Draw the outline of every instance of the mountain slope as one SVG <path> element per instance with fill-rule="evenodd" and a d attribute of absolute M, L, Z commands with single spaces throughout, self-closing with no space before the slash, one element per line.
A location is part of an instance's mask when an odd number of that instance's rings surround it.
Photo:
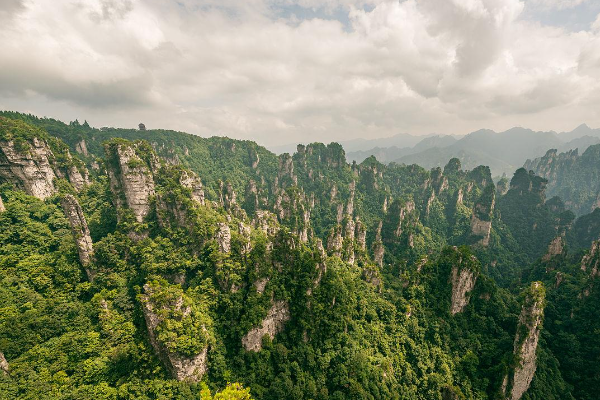
<path fill-rule="evenodd" d="M 0 359 L 0 391 L 12 398 L 62 399 L 205 398 L 203 384 L 216 391 L 237 380 L 258 399 L 401 399 L 520 398 L 571 399 L 577 384 L 579 399 L 599 388 L 590 377 L 598 367 L 588 363 L 584 372 L 573 359 L 567 372 L 559 362 L 565 354 L 552 339 L 567 332 L 583 342 L 592 330 L 545 329 L 545 310 L 555 318 L 569 318 L 553 310 L 581 306 L 585 301 L 574 296 L 557 303 L 552 268 L 530 269 L 540 257 L 560 257 L 565 247 L 558 246 L 557 237 L 569 240 L 572 216 L 556 198 L 545 202 L 545 180 L 519 169 L 505 195 L 496 189 L 488 167 L 463 170 L 458 158 L 430 171 L 415 165 L 383 165 L 372 157 L 350 165 L 340 144 L 298 146 L 296 154 L 276 156 L 252 143 L 220 138 L 206 139 L 164 131 L 95 130 L 78 124 L 67 125 L 20 115 L 36 124 L 54 126 L 47 132 L 25 123 L 1 121 L 0 149 L 11 149 L 33 173 L 0 174 Z M 40 140 L 53 135 L 65 137 L 82 158 L 72 155 L 72 164 L 88 169 L 90 180 L 78 188 L 68 176 L 60 177 L 59 148 Z M 44 180 L 49 196 L 40 196 L 29 183 L 41 169 L 53 172 L 57 179 Z M 596 252 L 572 254 L 572 263 L 584 262 L 591 275 Z M 598 289 L 587 280 L 574 283 L 576 291 L 588 289 L 592 299 Z M 583 232 L 594 223 L 589 218 L 577 220 Z M 127 140 L 140 135 L 147 140 Z"/>

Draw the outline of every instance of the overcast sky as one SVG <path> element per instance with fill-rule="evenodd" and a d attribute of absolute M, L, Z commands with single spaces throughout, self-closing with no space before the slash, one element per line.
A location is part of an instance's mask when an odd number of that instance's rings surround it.
<path fill-rule="evenodd" d="M 92 126 L 134 127 L 141 121 L 149 128 L 171 128 L 205 136 L 225 135 L 271 145 L 295 142 L 342 140 L 359 137 L 387 137 L 401 132 L 463 134 L 481 128 L 503 130 L 517 125 L 539 130 L 570 130 L 584 122 L 600 128 L 600 1 L 596 0 L 97 0 L 0 0 L 0 109 L 16 110 L 66 120 L 87 119 Z"/>

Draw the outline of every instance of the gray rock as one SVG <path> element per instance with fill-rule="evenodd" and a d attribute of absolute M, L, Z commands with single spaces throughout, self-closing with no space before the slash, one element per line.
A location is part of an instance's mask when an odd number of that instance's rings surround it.
<path fill-rule="evenodd" d="M 199 382 L 207 370 L 207 360 L 208 346 L 204 347 L 200 353 L 192 357 L 187 357 L 180 354 L 168 351 L 169 350 L 156 339 L 155 331 L 161 321 L 159 314 L 155 309 L 155 306 L 149 299 L 152 294 L 152 289 L 147 283 L 144 287 L 145 294 L 142 297 L 143 309 L 143 313 L 146 323 L 151 344 L 161 359 L 165 364 L 175 379 L 182 381 Z M 167 306 L 182 309 L 184 300 L 180 298 L 176 303 Z M 189 314 L 190 309 L 183 309 L 183 315 Z"/>
<path fill-rule="evenodd" d="M 544 300 L 542 283 L 538 282 L 533 282 L 522 309 L 519 319 L 519 324 L 514 343 L 514 354 L 519 361 L 518 364 L 511 373 L 506 376 L 502 385 L 502 390 L 507 400 L 519 400 L 528 389 L 536 371 L 536 353 L 543 317 Z"/>
<path fill-rule="evenodd" d="M 66 216 L 69 221 L 74 238 L 77 246 L 80 262 L 85 269 L 89 280 L 93 281 L 94 273 L 90 269 L 86 268 L 93 260 L 93 245 L 88 226 L 81 207 L 77 200 L 74 196 L 68 194 L 63 197 L 61 203 Z"/>
<path fill-rule="evenodd" d="M 289 305 L 284 301 L 277 301 L 273 303 L 267 315 L 263 320 L 259 326 L 249 331 L 242 339 L 242 346 L 248 351 L 252 351 L 257 352 L 262 350 L 262 338 L 266 335 L 273 339 L 275 335 L 283 330 L 285 324 L 290 318 Z"/>
<path fill-rule="evenodd" d="M 0 180 L 11 182 L 31 195 L 43 200 L 56 193 L 53 181 L 56 177 L 55 171 L 50 163 L 54 156 L 48 145 L 45 141 L 34 138 L 31 142 L 28 142 L 28 147 L 25 151 L 17 150 L 13 141 L 0 141 Z"/>

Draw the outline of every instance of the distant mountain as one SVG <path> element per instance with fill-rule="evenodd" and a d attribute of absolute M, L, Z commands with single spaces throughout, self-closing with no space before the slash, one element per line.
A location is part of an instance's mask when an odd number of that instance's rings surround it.
<path fill-rule="evenodd" d="M 405 133 L 402 133 L 389 137 L 371 139 L 361 138 L 337 142 L 342 145 L 346 152 L 368 152 L 369 154 L 362 158 L 361 161 L 365 159 L 371 155 L 375 155 L 376 149 L 386 149 L 390 147 L 390 154 L 394 153 L 391 148 L 395 148 L 400 151 L 405 148 L 412 148 L 424 139 L 435 135 L 432 134 L 426 135 L 413 135 Z M 285 144 L 287 145 L 273 146 L 265 145 L 268 149 L 277 154 L 289 153 L 291 154 L 296 151 L 297 143 Z M 394 158 L 399 157 L 395 154 Z"/>
<path fill-rule="evenodd" d="M 426 168 L 439 167 L 444 165 L 453 157 L 459 158 L 465 168 L 471 169 L 479 165 L 488 165 L 494 175 L 511 174 L 527 160 L 543 156 L 549 148 L 553 148 L 565 151 L 576 149 L 584 151 L 591 145 L 600 143 L 600 129 L 592 129 L 585 125 L 581 125 L 573 131 L 559 134 L 553 131 L 545 132 L 516 127 L 503 132 L 495 132 L 491 130 L 480 130 L 467 135 L 460 139 L 448 145 L 444 142 L 434 146 L 424 143 L 422 151 L 405 151 L 392 161 L 402 164 L 411 164 L 416 163 Z M 415 148 L 420 146 L 420 142 Z"/>
<path fill-rule="evenodd" d="M 561 139 L 566 142 L 579 138 L 586 136 L 600 138 L 600 129 L 594 129 L 590 128 L 587 124 L 582 124 L 573 130 L 569 132 L 563 132 L 559 134 Z"/>
<path fill-rule="evenodd" d="M 542 157 L 527 161 L 524 166 L 527 170 L 531 170 L 536 174 L 548 180 L 547 192 L 549 196 L 558 196 L 564 201 L 567 208 L 580 215 L 590 212 L 600 207 L 600 143 L 589 147 L 580 156 L 578 150 L 571 150 L 560 154 L 554 149 L 550 150 Z"/>
<path fill-rule="evenodd" d="M 443 148 L 455 143 L 458 139 L 456 137 L 448 135 L 427 136 L 412 147 L 406 147 L 400 148 L 396 146 L 388 147 L 377 147 L 369 150 L 357 151 L 351 151 L 347 153 L 347 158 L 348 162 L 355 161 L 359 163 L 371 156 L 375 156 L 379 162 L 387 163 L 395 160 L 402 156 L 406 156 L 434 148 Z"/>

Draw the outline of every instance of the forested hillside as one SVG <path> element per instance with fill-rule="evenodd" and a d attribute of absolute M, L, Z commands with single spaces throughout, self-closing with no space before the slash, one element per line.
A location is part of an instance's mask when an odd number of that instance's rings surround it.
<path fill-rule="evenodd" d="M 213 399 L 272 399 L 593 399 L 600 391 L 597 334 L 600 233 L 597 213 L 576 218 L 559 197 L 546 199 L 547 180 L 524 169 L 496 184 L 487 166 L 464 170 L 456 158 L 443 167 L 427 170 L 417 165 L 381 164 L 374 157 L 348 165 L 343 148 L 337 143 L 300 145 L 295 153 L 277 156 L 252 142 L 158 130 L 93 129 L 86 123 L 69 123 L 5 111 L 0 119 L 0 394 L 9 399 Z"/>
<path fill-rule="evenodd" d="M 528 160 L 525 164 L 525 168 L 532 170 L 538 175 L 548 180 L 548 191 L 551 195 L 561 197 L 569 208 L 579 215 L 589 213 L 600 207 L 600 144 L 588 147 L 581 155 L 576 150 L 560 153 L 554 149 L 548 150 L 544 156 L 533 160 Z"/>

